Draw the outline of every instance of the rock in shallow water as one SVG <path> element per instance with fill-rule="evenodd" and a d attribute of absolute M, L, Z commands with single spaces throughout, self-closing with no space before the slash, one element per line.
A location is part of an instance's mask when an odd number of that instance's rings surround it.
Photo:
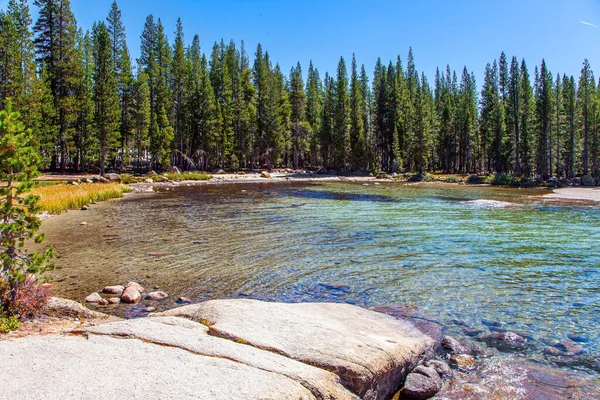
<path fill-rule="evenodd" d="M 97 293 L 92 293 L 85 298 L 85 302 L 88 303 L 99 303 L 102 299 L 102 297 Z"/>
<path fill-rule="evenodd" d="M 515 333 L 507 331 L 508 332 L 495 332 L 480 339 L 485 342 L 488 346 L 497 348 L 498 350 L 506 352 L 517 351 L 522 351 L 527 349 L 528 345 L 527 340 L 521 336 Z"/>
<path fill-rule="evenodd" d="M 470 349 L 455 338 L 451 336 L 445 336 L 441 342 L 441 347 L 454 354 L 469 353 Z"/>
<path fill-rule="evenodd" d="M 438 360 L 430 360 L 426 362 L 426 366 L 434 368 L 441 377 L 451 376 L 452 375 L 452 371 L 448 364 L 445 362 Z"/>
<path fill-rule="evenodd" d="M 155 300 L 153 301 L 163 300 L 169 297 L 169 296 L 166 292 L 162 291 L 154 291 L 156 292 L 151 292 L 146 295 L 146 299 L 149 300 Z"/>
<path fill-rule="evenodd" d="M 107 294 L 111 294 L 120 295 L 122 294 L 125 288 L 124 286 L 120 285 L 115 285 L 113 286 L 107 286 L 103 288 L 102 292 Z"/>
<path fill-rule="evenodd" d="M 433 368 L 420 365 L 415 368 L 407 377 L 399 399 L 414 400 L 425 400 L 435 395 L 442 387 L 442 381 L 437 371 Z"/>
<path fill-rule="evenodd" d="M 127 287 L 126 287 L 121 297 L 121 301 L 124 303 L 132 304 L 136 303 L 141 299 L 141 295 L 139 291 L 133 286 L 129 286 Z"/>
<path fill-rule="evenodd" d="M 455 354 L 450 357 L 450 363 L 455 366 L 459 369 L 463 371 L 467 371 L 475 369 L 475 362 L 474 358 L 470 355 L 466 354 Z"/>
<path fill-rule="evenodd" d="M 134 288 L 141 293 L 143 293 L 145 292 L 145 288 L 143 286 L 136 282 L 133 281 L 126 284 L 125 288 L 133 287 Z"/>

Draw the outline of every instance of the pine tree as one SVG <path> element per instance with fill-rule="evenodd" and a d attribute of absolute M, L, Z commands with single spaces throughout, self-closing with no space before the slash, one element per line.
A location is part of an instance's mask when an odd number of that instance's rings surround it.
<path fill-rule="evenodd" d="M 121 149 L 120 151 L 123 164 L 126 165 L 129 160 L 129 144 L 133 129 L 134 123 L 132 119 L 133 109 L 133 93 L 134 80 L 131 68 L 131 61 L 129 52 L 126 41 L 126 34 L 124 25 L 122 21 L 122 15 L 115 0 L 113 1 L 107 20 L 107 26 L 111 40 L 113 51 L 113 61 L 117 76 L 119 97 L 120 113 L 120 131 Z"/>
<path fill-rule="evenodd" d="M 433 97 L 427 80 L 423 72 L 420 82 L 417 83 L 416 92 L 415 123 L 415 134 L 412 151 L 414 159 L 414 170 L 422 175 L 428 168 L 428 163 L 432 142 L 432 123 L 434 107 Z"/>
<path fill-rule="evenodd" d="M 521 172 L 520 146 L 521 136 L 520 128 L 521 120 L 520 116 L 523 111 L 521 107 L 521 75 L 517 58 L 513 57 L 511 61 L 510 70 L 510 74 L 508 79 L 506 112 L 507 120 L 507 132 L 510 139 L 506 146 L 511 145 L 507 151 L 511 152 L 513 160 L 512 170 L 515 175 L 520 176 Z"/>
<path fill-rule="evenodd" d="M 335 82 L 326 72 L 324 80 L 324 92 L 322 114 L 320 135 L 321 150 L 323 162 L 323 165 L 328 168 L 332 166 L 333 160 L 332 154 L 334 142 L 334 124 L 336 100 L 335 89 Z"/>
<path fill-rule="evenodd" d="M 355 56 L 353 54 L 351 70 L 350 95 L 350 142 L 351 164 L 353 170 L 360 169 L 367 167 L 366 162 L 365 151 L 366 145 L 365 145 L 364 112 L 364 101 L 361 83 L 359 79 Z"/>
<path fill-rule="evenodd" d="M 310 131 L 312 132 L 310 142 L 310 162 L 312 166 L 317 166 L 320 156 L 320 136 L 323 101 L 323 90 L 318 70 L 313 65 L 311 60 L 308 70 L 306 89 L 306 99 L 307 103 L 306 108 L 306 119 L 310 127 Z"/>
<path fill-rule="evenodd" d="M 105 171 L 105 164 L 108 153 L 117 143 L 120 124 L 120 114 L 117 78 L 114 65 L 111 39 L 105 23 L 101 21 L 93 32 L 94 50 L 94 89 L 95 119 L 97 130 L 97 137 L 100 153 L 99 163 L 101 174 L 104 175 Z"/>
<path fill-rule="evenodd" d="M 73 92 L 82 76 L 77 76 L 77 55 L 76 46 L 77 28 L 75 18 L 72 13 L 69 0 L 37 0 L 33 3 L 40 9 L 38 19 L 34 27 L 34 31 L 37 35 L 34 41 L 39 61 L 45 65 L 49 78 L 54 99 L 58 131 L 58 135 L 55 141 L 59 153 L 51 160 L 54 167 L 58 158 L 60 164 L 60 171 L 64 173 L 67 166 L 69 134 L 74 122 L 74 103 Z"/>
<path fill-rule="evenodd" d="M 185 82 L 187 71 L 185 55 L 184 34 L 181 19 L 179 18 L 177 23 L 173 53 L 174 54 L 171 67 L 172 77 L 173 107 L 173 113 L 172 120 L 174 123 L 175 141 L 177 153 L 176 159 L 178 165 L 182 165 L 185 152 L 185 142 L 184 131 L 186 115 L 186 110 L 184 104 L 184 100 L 187 96 Z"/>
<path fill-rule="evenodd" d="M 537 174 L 546 179 L 550 177 L 551 173 L 551 132 L 552 126 L 553 84 L 552 75 L 547 68 L 544 59 L 538 72 L 536 67 L 535 84 L 535 110 L 537 134 Z"/>
<path fill-rule="evenodd" d="M 143 32 L 141 36 L 141 41 L 140 58 L 138 59 L 139 69 L 145 73 L 148 79 L 149 96 L 150 106 L 150 115 L 149 138 L 154 137 L 156 124 L 157 95 L 158 69 L 156 58 L 156 47 L 157 27 L 154 21 L 153 15 L 149 15 L 146 19 Z"/>
<path fill-rule="evenodd" d="M 364 135 L 364 170 L 370 170 L 374 169 L 374 154 L 375 152 L 372 123 L 372 94 L 369 85 L 369 81 L 364 64 L 361 64 L 361 72 L 359 80 L 360 86 L 361 96 L 363 100 L 363 106 L 361 113 Z"/>
<path fill-rule="evenodd" d="M 308 142 L 309 126 L 306 120 L 306 96 L 304 90 L 304 85 L 302 77 L 302 71 L 299 61 L 294 69 L 293 67 L 290 73 L 290 92 L 289 97 L 291 109 L 290 115 L 292 131 L 292 141 L 293 161 L 294 169 L 298 169 L 300 164 L 300 158 L 305 159 L 305 154 L 308 149 Z"/>
<path fill-rule="evenodd" d="M 521 79 L 521 99 L 520 128 L 519 157 L 521 165 L 521 176 L 526 177 L 532 176 L 533 168 L 533 122 L 531 117 L 533 112 L 534 103 L 533 92 L 530 81 L 530 77 L 524 58 L 521 63 L 520 71 Z"/>
<path fill-rule="evenodd" d="M 6 12 L 0 11 L 0 109 L 4 109 L 4 104 L 7 98 L 11 98 L 14 107 L 21 112 L 24 121 L 31 123 L 31 113 L 35 111 L 31 109 L 33 92 L 36 78 L 36 67 L 34 57 L 34 49 L 30 27 L 32 22 L 29 7 L 26 0 L 10 0 L 7 6 Z"/>
<path fill-rule="evenodd" d="M 335 86 L 335 102 L 333 130 L 333 146 L 334 166 L 337 170 L 344 171 L 347 167 L 348 139 L 349 102 L 348 99 L 348 81 L 346 65 L 342 56 L 338 64 L 336 81 Z"/>
<path fill-rule="evenodd" d="M 562 88 L 563 100 L 562 102 L 565 113 L 566 132 L 564 158 L 565 172 L 566 178 L 571 178 L 575 177 L 576 171 L 576 157 L 577 152 L 576 137 L 576 123 L 577 125 L 576 108 L 577 103 L 576 96 L 576 86 L 574 76 L 568 77 L 563 74 Z"/>
<path fill-rule="evenodd" d="M 577 102 L 578 116 L 582 142 L 582 149 L 581 158 L 583 166 L 583 175 L 589 174 L 589 157 L 590 137 L 592 136 L 593 116 L 593 103 L 594 89 L 595 83 L 588 59 L 584 60 L 584 61 L 579 80 L 577 96 Z"/>
<path fill-rule="evenodd" d="M 134 83 L 132 93 L 132 110 L 133 138 L 134 146 L 136 153 L 137 167 L 140 167 L 142 158 L 145 158 L 149 143 L 148 139 L 149 135 L 149 130 L 151 119 L 150 91 L 148 85 L 148 77 L 145 72 L 141 72 L 137 77 Z"/>
<path fill-rule="evenodd" d="M 33 132 L 24 128 L 19 113 L 13 111 L 11 102 L 8 100 L 4 110 L 0 112 L 0 180 L 6 183 L 0 186 L 0 246 L 2 250 L 0 254 L 0 313 L 11 315 L 19 313 L 18 297 L 21 283 L 53 266 L 47 262 L 53 255 L 52 247 L 44 253 L 28 253 L 24 246 L 28 240 L 33 239 L 37 243 L 42 243 L 44 235 L 36 235 L 42 221 L 35 214 L 41 211 L 37 203 L 39 198 L 28 193 L 34 185 L 33 178 L 39 176 L 38 168 L 40 160 L 33 146 Z"/>
<path fill-rule="evenodd" d="M 88 33 L 84 33 L 80 30 L 78 37 L 77 51 L 79 52 L 77 65 L 80 70 L 77 74 L 83 77 L 75 89 L 74 95 L 76 100 L 75 103 L 76 116 L 74 141 L 76 153 L 74 163 L 74 169 L 81 172 L 86 166 L 86 162 L 88 153 L 91 149 L 92 137 L 94 133 L 94 103 L 93 99 L 94 83 L 94 53 L 92 39 Z"/>

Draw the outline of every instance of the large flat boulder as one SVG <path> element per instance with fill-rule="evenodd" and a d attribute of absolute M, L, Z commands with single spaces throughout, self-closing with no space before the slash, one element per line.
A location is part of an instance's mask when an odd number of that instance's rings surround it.
<path fill-rule="evenodd" d="M 82 330 L 86 335 L 104 335 L 140 340 L 149 343 L 183 349 L 194 354 L 231 360 L 257 369 L 280 375 L 284 381 L 291 380 L 300 384 L 308 390 L 314 398 L 324 399 L 359 400 L 356 396 L 342 386 L 338 376 L 330 372 L 300 362 L 286 357 L 239 343 L 208 335 L 208 328 L 201 324 L 187 319 L 175 317 L 149 317 L 102 325 Z"/>
<path fill-rule="evenodd" d="M 211 335 L 239 342 L 333 372 L 341 378 L 343 384 L 362 399 L 387 399 L 400 389 L 407 375 L 433 347 L 433 340 L 419 331 L 410 322 L 398 320 L 390 316 L 347 304 L 317 303 L 300 303 L 294 304 L 272 303 L 243 299 L 217 300 L 181 307 L 159 314 L 163 316 L 180 316 L 206 324 Z"/>
<path fill-rule="evenodd" d="M 312 393 L 299 383 L 280 374 L 262 370 L 232 360 L 198 354 L 175 347 L 161 346 L 135 339 L 121 339 L 105 336 L 89 335 L 89 337 L 73 336 L 30 337 L 17 340 L 0 342 L 0 357 L 2 364 L 0 371 L 0 391 L 2 398 L 13 399 L 179 399 L 315 399 Z"/>

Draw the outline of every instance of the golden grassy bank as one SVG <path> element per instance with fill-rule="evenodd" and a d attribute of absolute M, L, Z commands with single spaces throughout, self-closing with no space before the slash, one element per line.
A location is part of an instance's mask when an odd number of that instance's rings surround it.
<path fill-rule="evenodd" d="M 72 209 L 79 209 L 84 205 L 88 204 L 92 201 L 100 201 L 122 197 L 123 194 L 132 190 L 128 187 L 118 183 L 95 183 L 93 184 L 73 185 L 61 184 L 46 186 L 38 186 L 33 189 L 32 193 L 40 197 L 39 205 L 45 210 L 51 213 L 56 214 Z"/>

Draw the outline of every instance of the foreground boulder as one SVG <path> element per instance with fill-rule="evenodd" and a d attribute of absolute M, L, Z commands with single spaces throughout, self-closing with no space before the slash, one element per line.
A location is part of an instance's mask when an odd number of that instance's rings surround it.
<path fill-rule="evenodd" d="M 276 398 L 314 398 L 309 390 L 297 382 L 279 375 L 225 359 L 199 355 L 177 348 L 161 346 L 141 341 L 92 335 L 88 337 L 72 336 L 31 337 L 13 341 L 0 342 L 0 357 L 4 365 L 0 370 L 0 390 L 4 398 L 17 399 L 80 399 L 84 398 L 105 399 L 140 398 L 214 399 L 235 398 L 243 399 Z"/>
<path fill-rule="evenodd" d="M 400 389 L 407 375 L 433 347 L 433 341 L 408 322 L 398 320 L 389 316 L 347 304 L 316 303 L 283 304 L 241 299 L 228 300 L 216 300 L 182 307 L 158 314 L 164 316 L 180 316 L 206 324 L 211 335 L 232 340 L 288 357 L 295 360 L 333 372 L 339 376 L 343 384 L 362 399 L 387 399 Z"/>

